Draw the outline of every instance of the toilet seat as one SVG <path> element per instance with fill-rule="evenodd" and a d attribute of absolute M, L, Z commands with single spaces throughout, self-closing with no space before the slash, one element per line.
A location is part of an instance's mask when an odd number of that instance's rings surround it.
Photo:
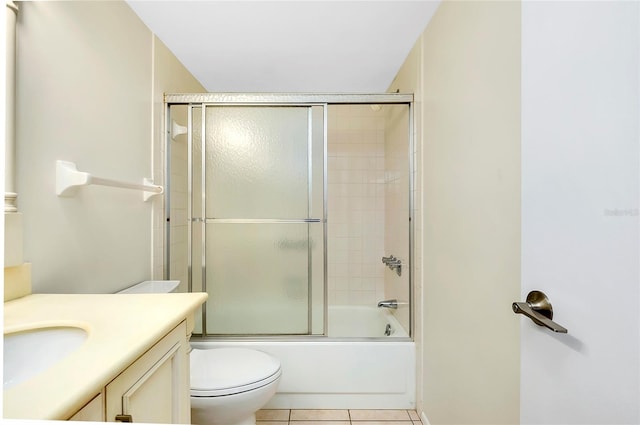
<path fill-rule="evenodd" d="M 191 396 L 200 397 L 215 397 L 231 395 L 253 390 L 264 386 L 278 379 L 281 374 L 280 361 L 261 351 L 239 348 L 193 349 L 190 353 L 191 369 Z"/>

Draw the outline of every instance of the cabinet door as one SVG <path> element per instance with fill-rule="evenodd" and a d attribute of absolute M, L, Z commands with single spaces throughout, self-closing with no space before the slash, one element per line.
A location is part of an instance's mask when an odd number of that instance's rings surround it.
<path fill-rule="evenodd" d="M 95 397 L 80 410 L 69 419 L 69 421 L 98 422 L 104 422 L 104 398 L 102 393 Z"/>
<path fill-rule="evenodd" d="M 188 361 L 188 355 L 186 335 L 186 324 L 183 322 L 110 383 L 106 388 L 106 421 L 129 421 L 151 423 L 190 423 Z"/>

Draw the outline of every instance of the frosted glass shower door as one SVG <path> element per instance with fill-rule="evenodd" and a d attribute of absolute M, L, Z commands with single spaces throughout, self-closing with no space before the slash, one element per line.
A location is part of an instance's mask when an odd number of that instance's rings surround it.
<path fill-rule="evenodd" d="M 194 144 L 201 143 L 201 154 L 196 156 L 205 172 L 194 172 L 194 188 L 202 189 L 203 197 L 193 196 L 194 216 L 204 217 L 203 226 L 193 226 L 205 233 L 202 239 L 204 287 L 210 296 L 206 306 L 205 333 L 211 335 L 252 335 L 323 334 L 324 315 L 324 106 L 205 106 L 204 111 L 204 134 Z"/>

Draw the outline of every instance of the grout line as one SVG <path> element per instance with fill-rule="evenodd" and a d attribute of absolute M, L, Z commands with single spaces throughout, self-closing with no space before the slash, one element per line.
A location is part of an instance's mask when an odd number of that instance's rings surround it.
<path fill-rule="evenodd" d="M 428 425 L 428 422 L 426 423 L 422 420 L 424 416 L 419 414 L 414 410 L 418 416 L 418 420 L 414 420 L 410 413 L 410 409 L 397 409 L 400 410 L 404 410 L 409 417 L 409 421 L 415 425 Z M 295 425 L 298 421 L 292 420 L 293 412 L 295 410 L 304 410 L 306 409 L 286 409 L 289 411 L 288 416 L 286 423 L 288 425 Z M 348 418 L 348 423 L 351 425 L 356 425 L 360 422 L 354 421 L 351 415 L 351 409 L 343 409 L 347 410 Z M 406 421 L 406 419 L 389 419 L 380 423 L 388 424 L 390 425 L 395 422 L 402 421 Z M 329 419 L 328 422 L 329 423 L 335 420 L 333 419 Z M 271 419 L 264 422 L 272 422 L 273 420 Z M 307 419 L 312 421 L 315 419 Z M 317 410 L 323 410 L 322 408 Z"/>

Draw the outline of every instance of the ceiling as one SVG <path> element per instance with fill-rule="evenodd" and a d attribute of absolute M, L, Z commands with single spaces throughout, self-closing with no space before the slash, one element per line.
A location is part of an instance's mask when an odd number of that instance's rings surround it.
<path fill-rule="evenodd" d="M 439 4 L 439 0 L 391 1 L 303 1 L 132 1 L 128 3 L 142 20 L 166 45 L 209 92 L 270 92 L 377 93 L 386 91 L 415 42 L 426 26 Z"/>

